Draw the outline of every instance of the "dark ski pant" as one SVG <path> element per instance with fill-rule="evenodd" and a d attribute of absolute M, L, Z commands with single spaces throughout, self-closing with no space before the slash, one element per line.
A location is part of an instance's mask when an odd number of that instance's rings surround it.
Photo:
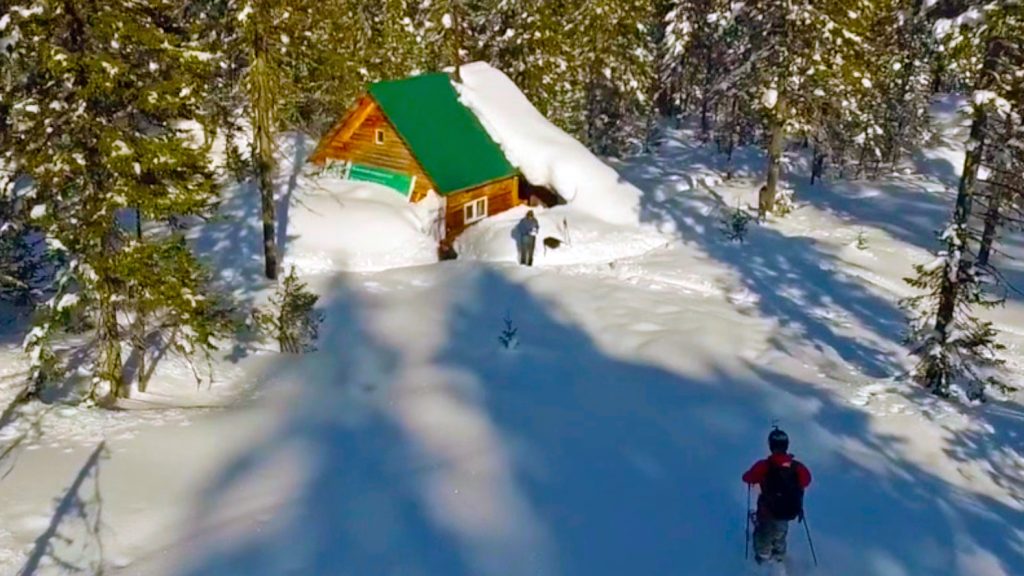
<path fill-rule="evenodd" d="M 532 235 L 525 235 L 519 242 L 519 262 L 521 265 L 532 266 L 536 241 L 536 237 Z"/>
<path fill-rule="evenodd" d="M 767 560 L 773 557 L 782 558 L 786 553 L 786 543 L 789 521 L 772 519 L 763 514 L 757 515 L 753 538 L 755 554 L 763 560 Z"/>

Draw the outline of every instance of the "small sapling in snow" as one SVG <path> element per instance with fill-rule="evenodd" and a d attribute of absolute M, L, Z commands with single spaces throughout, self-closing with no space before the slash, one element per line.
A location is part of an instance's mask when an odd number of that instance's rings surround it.
<path fill-rule="evenodd" d="M 721 221 L 723 235 L 730 241 L 743 243 L 747 234 L 750 222 L 753 218 L 748 212 L 738 206 L 736 209 L 727 209 L 723 215 Z"/>
<path fill-rule="evenodd" d="M 856 248 L 863 251 L 868 249 L 868 241 L 866 233 L 862 228 L 858 233 L 856 240 Z"/>
<path fill-rule="evenodd" d="M 277 340 L 281 352 L 290 353 L 302 353 L 316 351 L 315 343 L 319 336 L 319 328 L 324 318 L 322 313 L 314 308 L 318 300 L 319 296 L 310 291 L 305 283 L 300 280 L 293 266 L 270 300 L 269 306 L 264 310 L 255 310 L 253 315 L 257 328 L 263 333 Z"/>
<path fill-rule="evenodd" d="M 505 350 L 513 350 L 517 348 L 519 344 L 518 329 L 513 323 L 509 312 L 507 312 L 503 320 L 505 325 L 505 326 L 498 338 L 499 341 Z"/>

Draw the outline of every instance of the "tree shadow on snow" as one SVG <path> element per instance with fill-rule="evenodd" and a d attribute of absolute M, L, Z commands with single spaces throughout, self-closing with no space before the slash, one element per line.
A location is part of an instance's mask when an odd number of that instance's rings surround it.
<path fill-rule="evenodd" d="M 234 184 L 229 178 L 218 214 L 214 219 L 197 227 L 193 240 L 197 251 L 217 274 L 216 281 L 219 287 L 243 302 L 251 303 L 258 292 L 272 283 L 265 278 L 260 195 L 255 182 L 251 180 Z M 289 215 L 298 179 L 305 161 L 304 152 L 307 138 L 301 134 L 295 134 L 290 136 L 295 149 L 290 165 L 282 163 L 275 175 L 275 213 L 277 220 L 276 238 L 279 262 L 285 261 L 289 242 L 296 237 L 289 234 Z"/>
<path fill-rule="evenodd" d="M 283 358 L 267 380 L 286 382 L 287 401 L 266 435 L 229 462 L 195 504 L 195 554 L 183 575 L 374 574 L 474 576 L 543 574 L 573 576 L 680 573 L 719 576 L 743 571 L 744 491 L 738 475 L 763 452 L 768 423 L 781 417 L 794 440 L 793 448 L 814 470 L 816 480 L 807 501 L 823 575 L 1007 574 L 1024 572 L 1024 537 L 1013 529 L 1024 522 L 1021 510 L 960 489 L 901 459 L 899 441 L 873 433 L 869 416 L 819 388 L 759 366 L 712 367 L 699 374 L 685 375 L 608 354 L 584 329 L 568 322 L 548 303 L 494 269 L 452 266 L 457 292 L 431 345 L 407 350 L 382 339 L 377 322 L 395 310 L 353 290 L 340 278 L 325 301 L 329 309 L 320 352 L 299 361 Z M 504 309 L 513 310 L 522 344 L 516 351 L 503 351 L 496 342 Z M 796 562 L 809 562 L 800 527 L 794 526 L 789 542 Z M 265 506 L 254 486 L 262 484 L 281 505 Z M 978 569 L 977 559 L 991 561 L 989 573 Z M 421 297 L 422 306 L 446 306 Z"/>
<path fill-rule="evenodd" d="M 752 226 L 744 244 L 731 243 L 722 236 L 720 219 L 727 207 L 720 199 L 704 194 L 657 194 L 658 179 L 650 180 L 643 171 L 630 174 L 635 183 L 656 191 L 654 195 L 646 194 L 641 199 L 641 219 L 646 222 L 672 223 L 683 240 L 698 247 L 711 258 L 727 266 L 736 276 L 738 286 L 727 287 L 734 301 L 751 306 L 760 316 L 777 321 L 781 328 L 825 353 L 833 353 L 869 377 L 878 378 L 893 376 L 901 370 L 899 341 L 904 315 L 895 303 L 869 290 L 854 277 L 843 273 L 837 259 L 819 246 L 814 238 L 803 236 L 788 236 L 768 227 Z M 852 333 L 848 330 L 851 319 L 873 333 L 870 340 Z M 781 350 L 786 350 L 786 338 L 776 338 L 774 344 Z"/>
<path fill-rule="evenodd" d="M 889 176 L 875 181 L 852 180 L 846 181 L 829 181 L 825 184 L 812 186 L 805 183 L 796 186 L 795 197 L 800 202 L 805 202 L 819 209 L 832 214 L 852 227 L 866 227 L 879 229 L 896 240 L 931 252 L 939 247 L 937 233 L 944 228 L 952 212 L 955 193 L 952 189 L 937 191 L 935 185 L 916 177 Z M 909 274 L 912 262 L 908 261 L 907 268 Z"/>
<path fill-rule="evenodd" d="M 319 343 L 319 350 L 298 363 L 284 359 L 269 371 L 265 380 L 298 382 L 280 420 L 262 439 L 230 461 L 196 504 L 196 526 L 192 540 L 210 544 L 182 574 L 201 575 L 245 574 L 252 576 L 298 573 L 323 574 L 460 574 L 455 550 L 428 520 L 412 489 L 416 476 L 426 471 L 409 464 L 404 442 L 395 427 L 379 414 L 382 393 L 399 374 L 397 353 L 375 341 L 358 311 L 361 305 L 342 279 L 322 299 L 327 315 Z M 228 540 L 212 537 L 225 532 L 219 514 L 231 515 L 232 496 L 253 481 L 271 482 L 276 472 L 293 479 L 296 485 L 278 491 L 285 503 L 265 503 L 256 515 L 257 530 Z"/>
<path fill-rule="evenodd" d="M 103 504 L 99 477 L 101 460 L 109 456 L 104 442 L 100 442 L 83 465 L 64 494 L 57 500 L 54 513 L 45 531 L 37 538 L 26 562 L 18 572 L 18 576 L 31 576 L 49 568 L 54 568 L 60 573 L 78 573 L 103 574 L 105 559 L 101 532 L 103 528 L 102 515 Z"/>

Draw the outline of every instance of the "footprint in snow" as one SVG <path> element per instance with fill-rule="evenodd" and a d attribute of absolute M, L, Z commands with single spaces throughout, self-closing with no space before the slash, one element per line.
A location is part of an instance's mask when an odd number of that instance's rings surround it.
<path fill-rule="evenodd" d="M 850 404 L 857 406 L 866 406 L 871 403 L 871 399 L 874 398 L 874 394 L 870 394 L 872 393 L 862 390 L 856 394 L 857 395 L 850 399 Z"/>
<path fill-rule="evenodd" d="M 629 327 L 632 331 L 639 332 L 655 332 L 659 331 L 664 330 L 664 326 L 655 323 L 649 322 L 641 322 L 633 324 Z"/>
<path fill-rule="evenodd" d="M 735 306 L 741 309 L 749 309 L 754 307 L 758 304 L 760 299 L 757 294 L 745 288 L 729 291 L 727 297 L 728 301 Z"/>

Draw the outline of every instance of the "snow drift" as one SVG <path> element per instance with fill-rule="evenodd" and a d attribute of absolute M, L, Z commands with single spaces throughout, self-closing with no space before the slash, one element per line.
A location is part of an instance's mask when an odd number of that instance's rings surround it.
<path fill-rule="evenodd" d="M 290 228 L 295 234 L 288 242 L 284 261 L 310 273 L 341 270 L 354 271 L 369 271 L 432 263 L 436 261 L 436 242 L 431 235 L 431 209 L 439 202 L 412 204 L 391 190 L 375 184 L 323 178 L 315 186 L 307 184 L 290 211 Z"/>
<path fill-rule="evenodd" d="M 364 272 L 436 262 L 436 242 L 432 234 L 434 211 L 441 202 L 436 196 L 414 205 L 391 190 L 375 184 L 349 181 L 311 173 L 305 161 L 315 140 L 299 133 L 285 133 L 278 138 L 278 168 L 275 185 L 278 243 L 285 269 L 294 265 L 301 274 L 322 274 L 342 271 Z M 200 253 L 210 258 L 220 277 L 248 292 L 261 283 L 263 262 L 260 196 L 250 183 L 229 185 L 225 190 L 217 219 L 199 228 L 194 234 Z"/>
<path fill-rule="evenodd" d="M 478 62 L 463 66 L 460 70 L 463 83 L 456 86 L 463 103 L 474 112 L 490 135 L 503 149 L 510 162 L 520 170 L 529 182 L 556 190 L 572 207 L 612 224 L 638 225 L 641 191 L 622 179 L 616 171 L 601 161 L 582 144 L 547 120 L 504 73 L 485 63 Z"/>

